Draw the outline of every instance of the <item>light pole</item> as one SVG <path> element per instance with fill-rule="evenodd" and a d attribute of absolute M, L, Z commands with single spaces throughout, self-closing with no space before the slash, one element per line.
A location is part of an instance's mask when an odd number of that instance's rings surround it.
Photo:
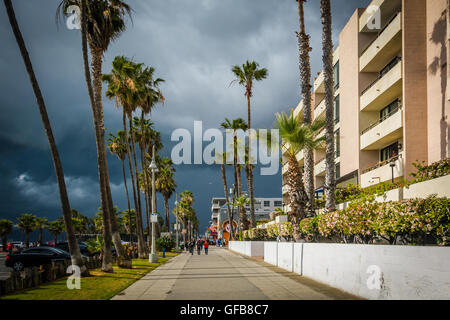
<path fill-rule="evenodd" d="M 152 175 L 152 203 L 151 207 L 152 211 L 151 219 L 152 225 L 152 236 L 151 253 L 149 257 L 149 262 L 154 263 L 158 262 L 158 256 L 156 252 L 156 248 L 155 229 L 156 228 L 155 224 L 155 220 L 157 220 L 156 211 L 155 213 L 156 205 L 156 201 L 155 178 L 155 174 L 159 171 L 156 164 L 155 159 L 155 147 L 153 144 L 152 154 L 153 152 L 153 157 L 151 163 L 149 167 L 151 169 Z"/>
<path fill-rule="evenodd" d="M 394 182 L 394 172 L 395 164 L 395 160 L 394 158 L 390 161 L 390 165 L 392 172 L 392 185 Z"/>
<path fill-rule="evenodd" d="M 178 212 L 178 208 L 177 193 L 176 195 L 176 199 L 175 203 L 176 209 L 176 250 L 179 250 L 179 229 Z"/>

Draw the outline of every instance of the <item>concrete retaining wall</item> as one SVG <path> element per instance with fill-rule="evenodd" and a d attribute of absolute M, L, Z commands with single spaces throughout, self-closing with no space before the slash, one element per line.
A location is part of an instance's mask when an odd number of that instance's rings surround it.
<path fill-rule="evenodd" d="M 278 242 L 265 242 L 264 245 L 264 261 L 273 265 L 278 266 Z"/>
<path fill-rule="evenodd" d="M 230 241 L 229 244 L 229 249 L 238 253 L 246 255 L 252 257 L 260 257 L 264 256 L 264 242 L 236 241 Z"/>
<path fill-rule="evenodd" d="M 294 243 L 280 242 L 279 244 L 278 242 L 277 255 L 277 265 L 281 268 L 288 271 L 293 272 L 294 258 Z"/>
<path fill-rule="evenodd" d="M 406 187 L 392 190 L 388 191 L 382 196 L 376 197 L 375 201 L 378 202 L 399 201 L 408 199 L 421 198 L 426 198 L 431 195 L 435 194 L 439 197 L 445 197 L 450 198 L 450 175 L 418 183 L 412 185 L 407 188 Z M 336 208 L 339 210 L 345 209 L 349 206 L 349 202 L 336 204 Z"/>
<path fill-rule="evenodd" d="M 348 244 L 298 243 L 264 242 L 264 261 L 283 269 L 288 270 L 350 293 L 370 299 L 450 299 L 450 268 L 448 264 L 450 260 L 450 247 L 420 246 L 361 245 Z M 237 247 L 230 242 L 230 247 Z"/>

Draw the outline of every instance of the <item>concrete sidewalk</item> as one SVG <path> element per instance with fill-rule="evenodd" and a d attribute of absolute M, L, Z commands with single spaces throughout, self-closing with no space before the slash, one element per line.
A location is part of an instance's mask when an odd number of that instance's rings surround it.
<path fill-rule="evenodd" d="M 113 298 L 113 300 L 303 300 L 314 299 L 321 300 L 344 299 L 358 299 L 356 297 L 335 289 L 269 265 L 263 262 L 250 259 L 220 248 L 210 247 L 210 254 L 192 255 L 185 253 L 179 255 L 153 271 Z"/>

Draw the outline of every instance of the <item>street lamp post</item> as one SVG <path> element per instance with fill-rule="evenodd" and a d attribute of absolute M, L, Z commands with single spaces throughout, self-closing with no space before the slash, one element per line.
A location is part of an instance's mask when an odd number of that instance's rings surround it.
<path fill-rule="evenodd" d="M 179 229 L 178 212 L 178 208 L 177 193 L 176 195 L 176 199 L 175 203 L 176 209 L 176 249 L 179 250 Z"/>
<path fill-rule="evenodd" d="M 390 163 L 390 165 L 392 172 L 392 183 L 394 183 L 394 175 L 395 161 L 393 158 Z"/>
<path fill-rule="evenodd" d="M 155 179 L 155 174 L 159 171 L 156 164 L 155 159 L 155 147 L 153 144 L 153 150 L 152 148 L 153 156 L 151 163 L 149 167 L 151 169 L 152 175 L 152 206 L 151 204 L 152 214 L 151 220 L 152 224 L 152 236 L 151 253 L 149 257 L 149 262 L 154 263 L 158 262 L 158 257 L 156 252 L 156 248 L 155 229 L 156 228 L 154 218 L 156 215 L 155 208 L 156 210 L 156 200 Z"/>

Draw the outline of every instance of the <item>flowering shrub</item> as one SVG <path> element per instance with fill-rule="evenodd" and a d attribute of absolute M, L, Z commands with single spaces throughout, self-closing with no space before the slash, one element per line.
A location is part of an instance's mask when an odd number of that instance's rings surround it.
<path fill-rule="evenodd" d="M 308 241 L 312 241 L 317 238 L 330 239 L 336 239 L 341 242 L 372 243 L 376 240 L 383 239 L 394 245 L 399 241 L 404 244 L 429 243 L 444 245 L 450 245 L 450 199 L 432 196 L 426 199 L 415 199 L 392 202 L 379 203 L 371 202 L 356 202 L 346 209 L 302 220 L 300 224 L 301 235 Z"/>
<path fill-rule="evenodd" d="M 429 180 L 445 176 L 450 174 L 450 158 L 449 158 L 433 163 L 429 165 L 425 165 L 425 162 L 420 163 L 418 162 L 412 164 L 417 169 L 417 173 L 411 173 L 410 175 L 413 179 L 412 183 L 415 183 Z"/>
<path fill-rule="evenodd" d="M 279 235 L 278 225 L 276 224 L 270 224 L 272 225 L 268 225 L 266 229 L 267 230 L 268 238 L 271 239 L 276 239 Z"/>
<path fill-rule="evenodd" d="M 243 231 L 243 237 L 245 241 L 263 241 L 267 240 L 268 237 L 267 232 L 267 231 L 268 230 L 264 229 L 253 228 L 248 230 Z"/>
<path fill-rule="evenodd" d="M 293 236 L 293 226 L 291 222 L 285 222 L 287 223 L 282 223 L 278 224 L 279 231 L 279 235 L 280 237 L 289 238 Z"/>

